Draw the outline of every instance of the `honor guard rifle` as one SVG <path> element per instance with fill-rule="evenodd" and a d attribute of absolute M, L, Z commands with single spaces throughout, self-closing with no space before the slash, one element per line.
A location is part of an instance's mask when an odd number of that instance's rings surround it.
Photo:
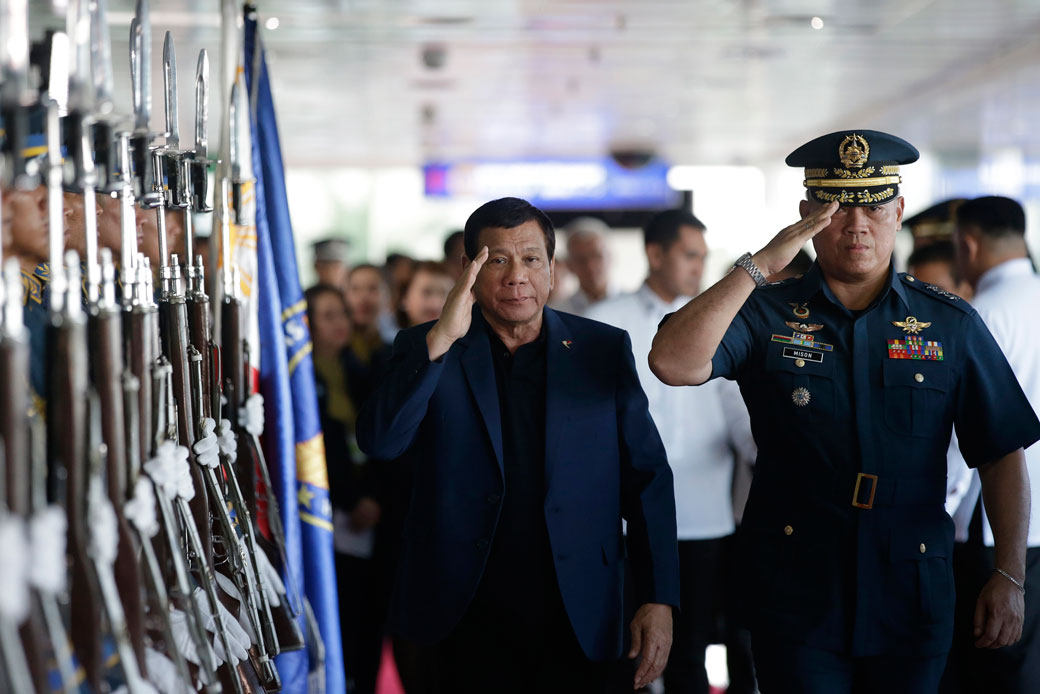
<path fill-rule="evenodd" d="M 91 26 L 92 17 L 87 0 L 73 0 L 69 3 L 67 25 L 73 41 L 72 60 L 69 75 L 69 112 L 65 119 L 66 150 L 73 153 L 72 177 L 65 184 L 84 196 L 86 290 L 88 315 L 87 320 L 91 382 L 98 397 L 106 466 L 107 492 L 117 520 L 118 548 L 114 569 L 116 583 L 138 668 L 146 677 L 143 580 L 138 559 L 139 547 L 123 512 L 127 492 L 126 477 L 126 438 L 122 380 L 123 362 L 121 313 L 115 300 L 113 276 L 102 296 L 96 208 L 93 133 L 95 99 L 97 92 L 93 79 L 94 57 Z"/>
<path fill-rule="evenodd" d="M 135 188 L 138 192 L 137 201 L 144 209 L 156 209 L 160 260 L 159 272 L 161 288 L 156 331 L 151 333 L 161 360 L 152 367 L 154 434 L 156 443 L 155 456 L 162 441 L 172 441 L 185 446 L 191 455 L 195 437 L 190 425 L 192 419 L 189 377 L 187 363 L 187 316 L 177 256 L 169 253 L 165 223 L 166 187 L 162 177 L 168 148 L 151 147 L 152 134 L 148 130 L 151 102 L 150 77 L 150 26 L 147 2 L 138 0 L 135 17 L 131 26 L 131 69 L 134 84 L 135 130 L 133 136 Z M 232 659 L 227 628 L 220 610 L 213 573 L 210 515 L 205 494 L 195 493 L 188 499 L 178 495 L 176 502 L 181 527 L 187 537 L 189 556 L 194 558 L 197 576 L 205 594 L 216 629 L 228 661 Z M 250 678 L 229 661 L 225 678 L 237 693 L 242 691 L 240 680 Z M 197 465 L 188 465 L 187 472 L 195 489 L 203 490 L 202 478 Z M 150 271 L 146 262 L 139 272 L 146 284 L 145 294 L 150 295 Z"/>
<path fill-rule="evenodd" d="M 68 43 L 65 34 L 56 31 L 51 37 L 52 63 L 47 98 L 44 103 L 47 150 L 45 172 L 48 192 L 49 322 L 46 341 L 47 375 L 47 438 L 48 484 L 51 499 L 63 505 L 68 519 L 67 547 L 70 563 L 69 607 L 70 611 L 70 637 L 88 683 L 96 689 L 101 684 L 101 606 L 96 578 L 90 569 L 86 551 L 87 539 L 85 502 L 86 488 L 86 423 L 85 402 L 87 386 L 86 340 L 78 293 L 67 297 L 67 281 L 63 266 L 63 237 L 62 174 L 58 104 L 53 97 L 64 92 L 56 81 L 68 65 L 62 66 L 62 56 L 67 60 Z"/>
<path fill-rule="evenodd" d="M 274 606 L 268 597 L 269 581 L 262 571 L 258 553 L 263 551 L 258 545 L 251 519 L 253 514 L 242 497 L 232 456 L 220 455 L 221 476 L 212 470 L 212 484 L 207 483 L 217 517 L 218 528 L 222 528 L 232 567 L 232 577 L 250 609 L 258 615 L 269 655 L 305 647 L 303 639 L 285 600 Z M 197 362 L 199 373 L 192 378 L 197 427 L 203 427 L 206 420 L 220 417 L 220 394 L 218 350 L 212 339 L 210 328 L 211 306 L 205 287 L 204 263 L 201 256 L 196 256 L 194 267 L 188 266 L 188 304 L 191 341 L 199 356 L 198 360 L 192 355 L 192 368 Z M 188 206 L 185 210 L 186 246 L 193 248 L 193 226 L 190 222 L 193 213 L 210 213 L 212 209 L 208 203 L 209 188 L 206 168 L 209 59 L 207 51 L 203 48 L 197 61 L 196 82 L 195 151 L 183 153 L 182 160 L 187 166 L 181 169 L 185 177 Z M 216 507 L 226 509 L 230 500 L 237 522 L 237 529 L 229 514 Z"/>

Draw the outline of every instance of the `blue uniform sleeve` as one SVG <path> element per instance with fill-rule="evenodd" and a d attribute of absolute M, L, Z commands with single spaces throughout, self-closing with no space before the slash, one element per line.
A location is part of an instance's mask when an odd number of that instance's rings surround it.
<path fill-rule="evenodd" d="M 729 326 L 723 338 L 712 359 L 712 368 L 711 379 L 721 377 L 731 380 L 739 380 L 751 356 L 753 344 L 751 331 L 748 317 L 749 309 L 749 304 L 745 303 Z"/>
<path fill-rule="evenodd" d="M 994 461 L 1020 448 L 1025 448 L 1040 439 L 1040 423 L 1007 360 L 977 312 L 972 311 L 965 319 L 962 331 L 963 354 L 961 377 L 955 405 L 954 423 L 964 459 L 971 468 Z"/>

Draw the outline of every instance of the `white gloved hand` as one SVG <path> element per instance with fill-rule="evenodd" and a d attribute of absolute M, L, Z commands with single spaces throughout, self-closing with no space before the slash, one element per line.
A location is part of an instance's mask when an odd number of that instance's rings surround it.
<path fill-rule="evenodd" d="M 56 505 L 51 505 L 34 514 L 29 522 L 28 538 L 32 553 L 29 558 L 28 577 L 30 584 L 46 594 L 62 594 L 66 588 L 66 577 L 68 573 L 66 554 L 67 518 L 65 510 Z"/>
<path fill-rule="evenodd" d="M 151 648 L 145 647 L 145 660 L 150 681 L 156 688 L 160 694 L 194 694 L 194 688 L 188 683 L 184 682 L 174 662 L 161 653 Z"/>
<path fill-rule="evenodd" d="M 21 516 L 5 515 L 0 520 L 0 582 L 0 615 L 16 623 L 20 623 L 27 617 L 31 607 L 28 577 L 29 563 L 29 550 L 25 524 Z"/>
<path fill-rule="evenodd" d="M 208 417 L 203 420 L 202 431 L 202 436 L 194 442 L 192 449 L 199 464 L 211 468 L 216 468 L 219 464 L 219 444 L 217 436 L 214 433 L 216 426 L 214 419 Z"/>
<path fill-rule="evenodd" d="M 232 658 L 236 662 L 244 660 L 248 657 L 248 649 L 251 644 L 248 636 L 238 623 L 234 616 L 218 601 L 218 607 L 226 631 Z M 216 658 L 222 664 L 226 658 L 222 640 L 217 633 L 216 621 L 209 609 L 209 603 L 205 593 L 202 588 L 195 588 L 194 595 L 202 613 L 203 621 L 203 627 L 214 636 L 212 645 Z"/>
<path fill-rule="evenodd" d="M 168 440 L 162 442 L 156 451 L 156 457 L 146 462 L 143 467 L 151 477 L 157 488 L 163 492 L 169 500 L 179 497 L 189 501 L 194 497 L 195 492 L 188 462 L 189 450 L 185 447 Z"/>
<path fill-rule="evenodd" d="M 90 481 L 88 490 L 87 529 L 89 533 L 87 551 L 90 556 L 106 565 L 111 565 L 115 561 L 118 551 L 118 519 L 111 503 L 103 488 L 100 477 L 95 477 Z"/>
<path fill-rule="evenodd" d="M 215 575 L 216 582 L 219 589 L 233 599 L 239 606 L 239 613 L 237 616 L 238 625 L 243 631 L 251 644 L 257 641 L 255 632 L 246 612 L 247 608 L 245 601 L 234 582 L 228 577 L 218 572 Z M 252 570 L 250 566 L 246 570 Z"/>
<path fill-rule="evenodd" d="M 261 436 L 264 430 L 264 400 L 262 395 L 258 393 L 248 396 L 245 406 L 240 409 L 240 421 L 249 433 L 255 436 Z"/>
<path fill-rule="evenodd" d="M 236 460 L 237 456 L 237 438 L 232 428 L 230 420 L 222 418 L 217 429 L 217 435 L 221 453 L 232 462 Z"/>
<path fill-rule="evenodd" d="M 264 592 L 271 607 L 279 607 L 282 602 L 281 596 L 286 594 L 286 590 L 280 575 L 262 549 L 259 548 L 255 554 Z"/>
<path fill-rule="evenodd" d="M 143 538 L 153 538 L 160 530 L 156 511 L 156 501 L 152 481 L 142 475 L 136 482 L 132 498 L 124 506 L 124 514 L 129 521 Z"/>

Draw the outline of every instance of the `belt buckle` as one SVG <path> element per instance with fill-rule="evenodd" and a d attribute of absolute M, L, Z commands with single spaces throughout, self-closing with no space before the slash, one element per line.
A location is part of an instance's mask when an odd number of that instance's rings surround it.
<path fill-rule="evenodd" d="M 857 474 L 855 487 L 851 504 L 855 507 L 868 510 L 872 508 L 875 495 L 877 488 L 878 476 L 861 472 Z M 864 504 L 859 501 L 861 484 L 864 479 L 869 479 L 871 482 L 871 488 L 868 501 Z"/>

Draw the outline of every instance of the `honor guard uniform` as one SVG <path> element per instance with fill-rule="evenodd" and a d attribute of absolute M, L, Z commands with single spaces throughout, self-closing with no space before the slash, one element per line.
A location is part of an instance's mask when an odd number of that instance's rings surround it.
<path fill-rule="evenodd" d="M 764 694 L 859 691 L 934 692 L 952 638 L 954 587 L 951 563 L 954 527 L 944 508 L 948 445 L 955 426 L 965 458 L 972 467 L 1000 459 L 1040 439 L 1040 424 L 994 339 L 970 304 L 954 295 L 895 270 L 889 257 L 888 277 L 871 303 L 861 310 L 849 310 L 834 294 L 818 261 L 804 276 L 766 286 L 762 278 L 724 334 L 711 362 L 712 376 L 737 380 L 746 401 L 759 450 L 754 480 L 741 527 L 746 606 L 760 675 L 780 674 L 760 681 Z M 878 213 L 880 206 L 899 201 L 900 165 L 916 161 L 919 152 L 903 139 L 879 132 L 862 130 L 832 133 L 801 146 L 787 158 L 788 165 L 804 167 L 809 201 L 841 204 L 833 215 Z"/>

